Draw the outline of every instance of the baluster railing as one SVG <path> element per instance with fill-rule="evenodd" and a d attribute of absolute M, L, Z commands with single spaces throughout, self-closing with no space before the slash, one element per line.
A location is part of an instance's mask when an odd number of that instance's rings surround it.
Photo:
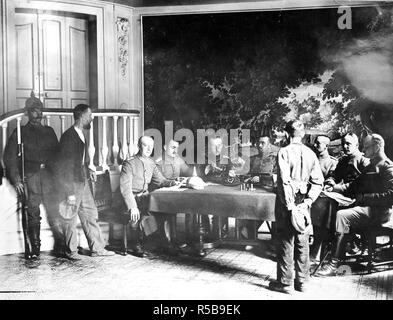
<path fill-rule="evenodd" d="M 129 117 L 129 140 L 128 153 L 131 158 L 134 154 L 134 142 L 133 144 L 134 139 L 133 134 L 134 136 L 133 125 L 133 121 L 132 117 Z"/>
<path fill-rule="evenodd" d="M 18 145 L 21 144 L 21 124 L 22 118 L 21 116 L 17 118 L 17 141 Z"/>
<path fill-rule="evenodd" d="M 65 130 L 65 117 L 66 116 L 62 115 L 60 117 L 61 125 L 60 123 L 61 127 L 60 130 L 61 130 L 61 134 L 63 134 Z"/>
<path fill-rule="evenodd" d="M 135 154 L 137 150 L 136 143 L 138 136 L 138 111 L 132 110 L 103 109 L 93 111 L 93 118 L 102 118 L 102 127 L 94 128 L 92 121 L 89 133 L 89 138 L 88 153 L 90 158 L 89 167 L 92 170 L 108 170 L 112 164 L 115 168 L 119 166 L 119 158 L 123 160 Z M 23 142 L 21 139 L 21 123 L 25 116 L 23 109 L 19 109 L 0 116 L 0 123 L 2 135 L 2 150 L 3 152 L 8 139 L 10 124 L 12 122 L 16 122 L 16 126 L 18 143 Z M 73 109 L 43 109 L 43 115 L 45 118 L 45 123 L 50 126 L 51 122 L 56 132 L 61 135 L 67 128 L 65 127 L 68 119 L 72 120 L 73 114 Z M 102 130 L 102 142 L 100 141 L 99 145 L 95 145 L 94 138 L 100 129 Z M 113 118 L 113 131 L 108 132 L 107 118 Z M 122 136 L 119 140 L 119 127 L 118 120 L 122 118 Z M 113 145 L 108 146 L 108 135 L 113 134 Z M 51 120 L 54 117 L 59 117 L 59 122 Z M 93 160 L 98 158 L 96 152 L 98 152 L 99 164 Z M 113 159 L 113 164 L 109 155 L 112 151 Z M 101 136 L 99 132 L 97 136 Z"/>
<path fill-rule="evenodd" d="M 118 166 L 118 155 L 119 151 L 118 136 L 117 122 L 119 117 L 117 116 L 113 116 L 113 147 L 112 145 L 113 161 L 115 166 Z"/>
<path fill-rule="evenodd" d="M 6 121 L 3 125 L 2 123 L 2 154 L 4 154 L 4 150 L 7 142 L 7 130 L 8 124 Z M 1 164 L 4 168 L 4 163 L 2 158 L 1 161 L 2 159 Z"/>
<path fill-rule="evenodd" d="M 102 165 L 101 165 L 103 170 L 109 170 L 109 167 L 107 163 L 107 159 L 109 150 L 107 143 L 107 116 L 103 116 L 102 119 L 103 129 L 101 155 L 102 153 Z"/>
<path fill-rule="evenodd" d="M 127 116 L 123 116 L 123 129 L 122 146 L 122 160 L 126 160 L 127 158 L 128 149 L 127 142 Z"/>
<path fill-rule="evenodd" d="M 88 148 L 89 160 L 89 169 L 93 171 L 96 171 L 96 167 L 94 164 L 94 158 L 96 147 L 95 149 L 94 140 L 94 133 L 93 120 L 91 123 L 91 127 L 89 133 L 89 144 Z M 91 117 L 94 119 L 94 116 Z"/>
<path fill-rule="evenodd" d="M 137 143 L 138 139 L 138 118 L 134 117 L 133 118 L 133 125 L 132 127 L 134 132 L 133 136 L 134 138 L 133 142 L 134 148 L 134 154 L 138 152 L 138 150 L 139 152 Z"/>

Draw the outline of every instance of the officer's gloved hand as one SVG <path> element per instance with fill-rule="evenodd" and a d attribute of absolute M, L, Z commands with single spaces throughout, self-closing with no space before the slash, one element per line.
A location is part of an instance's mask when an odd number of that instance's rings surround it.
<path fill-rule="evenodd" d="M 327 184 L 323 187 L 323 191 L 332 192 L 334 188 L 334 186 L 329 184 Z"/>

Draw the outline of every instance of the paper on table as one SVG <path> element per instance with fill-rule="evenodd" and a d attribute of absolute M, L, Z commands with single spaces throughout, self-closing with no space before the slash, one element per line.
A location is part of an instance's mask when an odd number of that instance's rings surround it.
<path fill-rule="evenodd" d="M 163 187 L 158 190 L 167 191 L 183 191 L 187 189 L 188 188 L 181 188 L 181 186 L 177 185 L 169 187 Z"/>
<path fill-rule="evenodd" d="M 218 185 L 220 185 L 218 183 L 208 182 L 207 183 L 206 181 L 205 186 Z"/>

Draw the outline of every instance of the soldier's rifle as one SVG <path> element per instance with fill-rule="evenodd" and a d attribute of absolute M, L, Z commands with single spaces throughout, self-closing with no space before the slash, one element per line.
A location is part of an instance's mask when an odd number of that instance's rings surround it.
<path fill-rule="evenodd" d="M 28 214 L 27 210 L 28 206 L 27 202 L 28 196 L 28 192 L 25 171 L 25 162 L 24 145 L 21 141 L 21 137 L 19 135 L 18 139 L 18 156 L 20 160 L 21 175 L 23 186 L 23 192 L 19 192 L 18 198 L 20 202 L 19 208 L 21 211 L 22 224 L 23 232 L 25 243 L 25 254 L 32 254 L 32 245 L 28 233 L 29 231 Z M 18 134 L 21 135 L 19 131 Z"/>

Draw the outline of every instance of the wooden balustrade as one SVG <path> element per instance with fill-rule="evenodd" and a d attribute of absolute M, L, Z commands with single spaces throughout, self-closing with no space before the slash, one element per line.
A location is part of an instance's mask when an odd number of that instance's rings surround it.
<path fill-rule="evenodd" d="M 136 142 L 138 138 L 139 127 L 138 123 L 139 119 L 139 111 L 133 110 L 98 109 L 92 113 L 94 121 L 91 124 L 91 128 L 89 131 L 89 140 L 88 151 L 90 159 L 89 168 L 96 171 L 98 166 L 100 170 L 115 169 L 119 167 L 118 157 L 122 160 L 134 155 L 136 152 Z M 8 139 L 8 137 L 11 133 L 9 129 L 16 128 L 18 144 L 21 140 L 21 127 L 25 116 L 23 110 L 18 110 L 0 116 L 0 124 L 2 137 L 1 150 L 1 160 L 3 165 L 2 155 Z M 43 115 L 45 119 L 45 124 L 54 127 L 56 124 L 56 118 L 58 122 L 57 128 L 60 135 L 66 130 L 66 121 L 69 120 L 73 124 L 73 114 L 71 109 L 43 109 Z M 121 133 L 118 132 L 118 119 L 122 119 L 123 124 Z M 110 132 L 107 127 L 112 124 L 113 130 Z M 95 137 L 100 145 L 95 145 Z M 112 146 L 108 146 L 108 141 L 112 141 Z M 100 157 L 95 153 L 100 153 Z"/>

